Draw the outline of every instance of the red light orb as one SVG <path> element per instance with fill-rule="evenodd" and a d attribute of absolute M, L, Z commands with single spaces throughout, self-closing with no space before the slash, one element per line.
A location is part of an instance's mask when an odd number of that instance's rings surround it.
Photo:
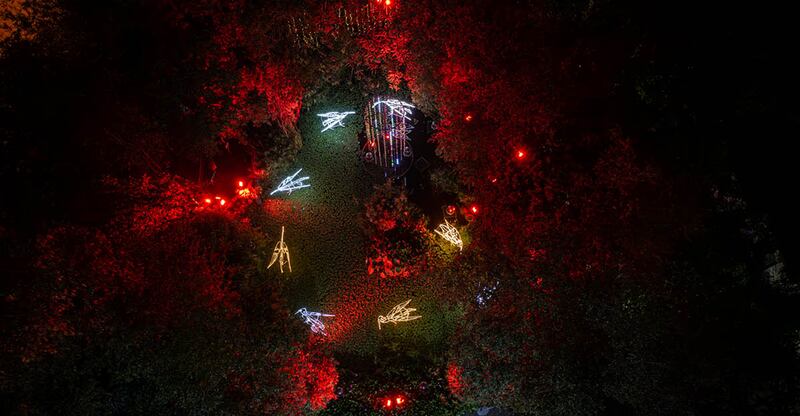
<path fill-rule="evenodd" d="M 386 408 L 390 408 L 392 405 L 392 401 L 391 399 L 387 399 L 385 405 Z"/>
<path fill-rule="evenodd" d="M 209 204 L 213 201 L 209 198 L 205 198 L 204 201 L 207 204 Z"/>
<path fill-rule="evenodd" d="M 398 396 L 395 401 L 397 405 L 400 405 L 404 403 L 405 401 L 405 400 L 402 396 Z"/>
<path fill-rule="evenodd" d="M 238 180 L 238 187 L 240 188 L 244 187 L 244 182 L 240 180 L 239 182 Z"/>
<path fill-rule="evenodd" d="M 479 210 L 479 209 L 477 205 L 474 204 L 470 206 L 470 210 L 473 214 L 477 214 Z"/>
<path fill-rule="evenodd" d="M 223 199 L 220 199 L 219 203 L 222 207 L 223 206 L 226 204 L 226 201 Z"/>
<path fill-rule="evenodd" d="M 523 160 L 526 156 L 526 152 L 525 151 L 520 149 L 520 150 L 517 151 L 516 155 L 517 159 Z"/>
<path fill-rule="evenodd" d="M 464 118 L 465 121 L 468 122 L 472 121 L 473 117 L 471 114 L 467 114 Z"/>

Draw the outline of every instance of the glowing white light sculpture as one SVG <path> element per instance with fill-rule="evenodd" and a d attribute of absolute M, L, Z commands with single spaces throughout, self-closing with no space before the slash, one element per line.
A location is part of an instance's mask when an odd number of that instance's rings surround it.
<path fill-rule="evenodd" d="M 354 111 L 340 112 L 334 112 L 336 111 L 319 114 L 316 114 L 320 117 L 323 117 L 322 123 L 324 128 L 321 132 L 324 132 L 330 129 L 337 127 L 344 127 L 343 120 L 346 116 L 351 115 L 356 113 Z"/>
<path fill-rule="evenodd" d="M 309 177 L 303 177 L 295 179 L 295 178 L 299 173 L 302 169 L 302 168 L 296 172 L 292 175 L 286 178 L 279 184 L 278 188 L 272 191 L 269 195 L 272 195 L 278 192 L 286 192 L 290 194 L 295 190 L 303 188 L 310 187 L 310 185 L 302 182 L 309 179 Z"/>
<path fill-rule="evenodd" d="M 456 228 L 448 223 L 446 219 L 444 223 L 439 225 L 435 232 L 452 244 L 460 248 L 460 252 L 463 248 L 463 243 L 460 234 Z"/>
<path fill-rule="evenodd" d="M 283 268 L 284 264 L 288 264 L 289 272 L 293 271 L 291 269 L 290 257 L 289 253 L 288 248 L 284 241 L 284 228 L 282 225 L 281 239 L 276 245 L 272 255 L 271 260 L 267 268 L 268 269 L 277 261 L 278 261 L 281 273 L 283 273 Z"/>
<path fill-rule="evenodd" d="M 416 108 L 412 104 L 396 99 L 388 99 L 384 100 L 378 100 L 373 104 L 373 108 L 374 108 L 382 104 L 388 106 L 392 112 L 408 120 L 411 119 L 407 116 L 412 113 L 412 109 Z"/>
<path fill-rule="evenodd" d="M 389 311 L 389 313 L 385 316 L 379 315 L 377 320 L 379 327 L 379 331 L 381 328 L 381 324 L 390 323 L 404 322 L 414 320 L 422 317 L 420 316 L 412 316 L 411 313 L 417 309 L 413 308 L 409 308 L 405 307 L 411 302 L 411 298 L 405 302 L 397 305 Z"/>
<path fill-rule="evenodd" d="M 305 308 L 301 308 L 294 314 L 300 314 L 305 323 L 309 325 L 312 332 L 323 335 L 328 335 L 325 331 L 325 326 L 320 318 L 325 317 L 334 317 L 335 315 L 330 314 L 326 314 L 318 312 L 310 312 Z"/>

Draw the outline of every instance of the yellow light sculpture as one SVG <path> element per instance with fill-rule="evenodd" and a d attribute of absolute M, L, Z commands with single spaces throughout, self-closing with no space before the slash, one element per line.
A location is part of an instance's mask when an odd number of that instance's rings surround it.
<path fill-rule="evenodd" d="M 276 245 L 272 255 L 271 260 L 267 268 L 268 269 L 277 261 L 278 261 L 281 273 L 283 273 L 283 268 L 284 264 L 288 264 L 289 272 L 293 271 L 291 269 L 290 257 L 289 253 L 288 248 L 284 241 L 284 228 L 282 225 L 281 239 Z"/>
<path fill-rule="evenodd" d="M 437 230 L 433 230 L 438 234 L 446 240 L 452 244 L 458 247 L 460 251 L 463 250 L 463 243 L 460 234 L 456 228 L 448 223 L 446 219 L 444 223 L 439 225 Z"/>
<path fill-rule="evenodd" d="M 422 317 L 420 316 L 411 316 L 411 313 L 417 309 L 413 308 L 409 308 L 405 307 L 411 302 L 411 298 L 405 302 L 397 305 L 389 311 L 389 313 L 385 316 L 379 315 L 378 318 L 379 331 L 381 328 L 381 324 L 390 323 L 404 322 L 414 320 Z"/>

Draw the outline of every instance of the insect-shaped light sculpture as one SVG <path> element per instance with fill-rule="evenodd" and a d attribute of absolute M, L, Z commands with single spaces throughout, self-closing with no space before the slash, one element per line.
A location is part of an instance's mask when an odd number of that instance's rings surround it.
<path fill-rule="evenodd" d="M 463 249 L 463 243 L 460 234 L 456 228 L 448 223 L 446 219 L 444 223 L 439 225 L 435 232 L 452 244 L 458 247 L 460 251 Z"/>
<path fill-rule="evenodd" d="M 291 269 L 290 257 L 288 247 L 284 241 L 284 228 L 282 225 L 281 237 L 280 241 L 276 245 L 273 252 L 270 263 L 267 267 L 268 270 L 276 261 L 278 261 L 281 273 L 283 273 L 283 266 L 288 264 L 289 272 L 293 271 Z"/>
<path fill-rule="evenodd" d="M 382 104 L 388 106 L 392 112 L 408 120 L 410 120 L 409 116 L 415 107 L 411 104 L 397 99 L 387 99 L 385 100 L 378 100 L 373 104 L 373 108 L 374 108 Z"/>
<path fill-rule="evenodd" d="M 311 331 L 317 334 L 326 335 L 324 322 L 322 322 L 320 318 L 325 317 L 334 317 L 335 315 L 330 314 L 326 314 L 318 312 L 310 312 L 305 308 L 301 308 L 294 314 L 300 314 L 305 323 L 309 325 L 311 329 Z"/>
<path fill-rule="evenodd" d="M 378 321 L 379 331 L 381 328 L 381 324 L 403 322 L 409 321 L 421 318 L 421 316 L 412 316 L 411 313 L 417 309 L 413 308 L 409 308 L 405 307 L 411 302 L 411 298 L 405 302 L 399 304 L 392 308 L 386 316 L 379 315 L 377 321 Z"/>
<path fill-rule="evenodd" d="M 310 178 L 308 177 L 303 177 L 295 179 L 295 178 L 299 173 L 303 169 L 301 168 L 296 172 L 292 175 L 286 178 L 280 183 L 278 187 L 269 194 L 272 195 L 278 192 L 286 192 L 290 194 L 295 190 L 303 188 L 310 187 L 310 184 L 303 183 Z"/>
<path fill-rule="evenodd" d="M 330 129 L 337 127 L 344 127 L 343 120 L 346 116 L 351 115 L 356 113 L 354 111 L 340 112 L 329 112 L 320 114 L 316 114 L 320 117 L 323 117 L 322 123 L 324 128 L 321 132 L 324 132 Z"/>

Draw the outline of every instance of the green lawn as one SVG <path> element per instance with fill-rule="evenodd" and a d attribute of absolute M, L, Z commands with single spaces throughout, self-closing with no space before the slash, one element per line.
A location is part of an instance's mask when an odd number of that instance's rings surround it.
<path fill-rule="evenodd" d="M 438 303 L 417 279 L 402 281 L 381 281 L 380 277 L 367 275 L 365 260 L 367 242 L 359 223 L 363 211 L 364 201 L 381 180 L 367 173 L 357 155 L 359 133 L 363 127 L 362 111 L 365 99 L 354 93 L 305 107 L 298 123 L 303 140 L 303 146 L 294 164 L 281 173 L 281 178 L 302 168 L 301 176 L 309 176 L 311 187 L 273 197 L 273 206 L 280 207 L 269 213 L 276 229 L 271 232 L 279 236 L 281 224 L 286 226 L 285 239 L 292 257 L 293 272 L 279 275 L 277 265 L 268 271 L 268 278 L 286 279 L 289 289 L 289 305 L 293 310 L 306 306 L 309 310 L 338 313 L 336 318 L 328 318 L 324 321 L 332 329 L 337 325 L 346 325 L 345 336 L 333 338 L 339 350 L 370 356 L 380 349 L 401 349 L 405 342 L 411 350 L 427 350 L 429 346 L 442 346 L 459 312 L 447 312 L 440 310 Z M 413 297 L 411 306 L 416 307 L 423 318 L 412 322 L 389 326 L 378 332 L 376 320 L 378 314 L 384 314 L 396 304 Z M 316 113 L 350 110 L 358 112 L 346 118 L 344 126 L 321 133 L 321 119 Z M 268 242 L 268 251 L 275 245 Z"/>

